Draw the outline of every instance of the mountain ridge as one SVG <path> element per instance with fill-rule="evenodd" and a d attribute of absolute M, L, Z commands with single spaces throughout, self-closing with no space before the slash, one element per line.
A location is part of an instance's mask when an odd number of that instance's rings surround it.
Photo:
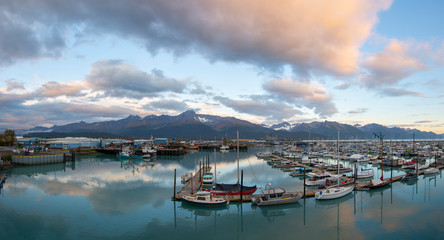
<path fill-rule="evenodd" d="M 426 132 L 415 129 L 407 129 L 396 127 L 390 128 L 376 123 L 368 124 L 363 126 L 357 125 L 352 125 L 331 121 L 316 121 L 309 123 L 294 123 L 284 122 L 268 126 L 261 124 L 257 124 L 244 120 L 233 117 L 223 117 L 214 115 L 202 114 L 197 114 L 194 110 L 189 110 L 175 116 L 165 115 L 149 115 L 142 117 L 135 115 L 129 115 L 128 117 L 116 120 L 89 123 L 82 121 L 56 126 L 49 128 L 39 126 L 26 130 L 20 129 L 17 134 L 23 133 L 29 136 L 48 136 L 50 132 L 77 135 L 81 133 L 88 135 L 99 135 L 99 133 L 109 136 L 130 137 L 134 138 L 161 137 L 188 139 L 219 139 L 223 137 L 236 138 L 236 132 L 239 131 L 241 138 L 263 139 L 268 136 L 273 136 L 280 139 L 336 139 L 339 131 L 341 139 L 371 139 L 375 137 L 375 134 L 383 134 L 385 138 L 402 139 L 411 139 L 414 133 L 417 139 L 424 138 L 430 139 L 443 138 L 444 134 L 438 134 L 431 132 Z"/>

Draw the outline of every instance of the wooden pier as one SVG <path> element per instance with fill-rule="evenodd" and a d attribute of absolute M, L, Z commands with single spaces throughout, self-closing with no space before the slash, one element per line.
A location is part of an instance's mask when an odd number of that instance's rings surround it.
<path fill-rule="evenodd" d="M 183 196 L 187 195 L 191 195 L 195 193 L 201 186 L 202 182 L 202 177 L 205 172 L 211 171 L 211 167 L 207 165 L 204 164 L 204 165 L 186 184 L 173 196 L 173 200 L 181 200 Z"/>

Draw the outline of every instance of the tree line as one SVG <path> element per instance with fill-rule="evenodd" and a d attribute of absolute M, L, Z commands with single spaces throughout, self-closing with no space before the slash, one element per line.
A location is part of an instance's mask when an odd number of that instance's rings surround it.
<path fill-rule="evenodd" d="M 13 146 L 17 143 L 17 139 L 14 131 L 9 129 L 6 129 L 3 134 L 0 134 L 0 146 Z"/>

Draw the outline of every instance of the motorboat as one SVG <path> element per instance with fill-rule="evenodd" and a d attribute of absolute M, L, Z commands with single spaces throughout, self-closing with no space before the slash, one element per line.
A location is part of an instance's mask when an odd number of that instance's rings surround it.
<path fill-rule="evenodd" d="M 182 196 L 182 201 L 185 203 L 192 205 L 206 207 L 221 207 L 226 206 L 229 204 L 229 200 L 227 200 L 221 197 L 214 197 L 212 193 L 204 191 L 200 191 L 198 192 L 197 192 L 193 195 L 187 195 L 183 197 Z"/>
<path fill-rule="evenodd" d="M 303 196 L 299 193 L 287 193 L 284 189 L 280 188 L 272 188 L 271 184 L 267 184 L 266 188 L 262 190 L 262 195 L 259 195 L 252 198 L 252 203 L 258 206 L 266 206 L 277 205 L 293 203 L 297 202 Z"/>
<path fill-rule="evenodd" d="M 353 185 L 349 186 L 337 186 L 329 188 L 326 188 L 328 189 L 317 192 L 316 191 L 315 198 L 318 200 L 323 200 L 334 199 L 342 197 L 352 192 L 353 191 L 355 186 Z"/>
<path fill-rule="evenodd" d="M 339 176 L 337 175 L 333 175 L 327 172 L 323 172 L 323 173 L 313 175 L 312 178 L 308 179 L 305 181 L 305 185 L 310 186 L 320 185 L 324 184 L 328 181 L 333 181 L 337 180 Z"/>
<path fill-rule="evenodd" d="M 189 172 L 185 173 L 185 174 L 181 176 L 181 182 L 185 183 L 189 181 L 192 177 L 193 173 L 192 172 Z"/>
<path fill-rule="evenodd" d="M 214 182 L 214 176 L 212 172 L 205 172 L 202 178 L 202 183 L 205 184 L 213 184 Z"/>

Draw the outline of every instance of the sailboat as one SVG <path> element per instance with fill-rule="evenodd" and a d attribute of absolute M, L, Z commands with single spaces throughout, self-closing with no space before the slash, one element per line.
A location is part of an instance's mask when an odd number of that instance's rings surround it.
<path fill-rule="evenodd" d="M 339 132 L 338 130 L 337 150 L 337 165 L 338 175 L 337 186 L 335 187 L 327 188 L 326 190 L 318 192 L 314 195 L 317 200 L 321 200 L 336 199 L 342 197 L 350 193 L 354 190 L 355 185 L 349 186 L 340 186 L 339 167 Z"/>
<path fill-rule="evenodd" d="M 243 186 L 240 184 L 239 177 L 239 132 L 237 132 L 237 165 L 238 179 L 237 183 L 233 184 L 222 184 L 216 183 L 213 190 L 211 190 L 211 193 L 215 195 L 241 195 L 241 191 L 243 195 L 250 195 L 254 193 L 257 189 L 256 185 L 254 186 Z"/>
<path fill-rule="evenodd" d="M 384 163 L 383 154 L 383 140 L 382 135 L 380 135 L 381 145 L 381 175 L 380 179 L 373 179 L 371 180 L 369 185 L 366 186 L 366 187 L 371 189 L 380 188 L 386 186 L 391 183 L 391 180 L 384 180 L 383 175 L 383 165 L 384 167 L 383 161 Z"/>

